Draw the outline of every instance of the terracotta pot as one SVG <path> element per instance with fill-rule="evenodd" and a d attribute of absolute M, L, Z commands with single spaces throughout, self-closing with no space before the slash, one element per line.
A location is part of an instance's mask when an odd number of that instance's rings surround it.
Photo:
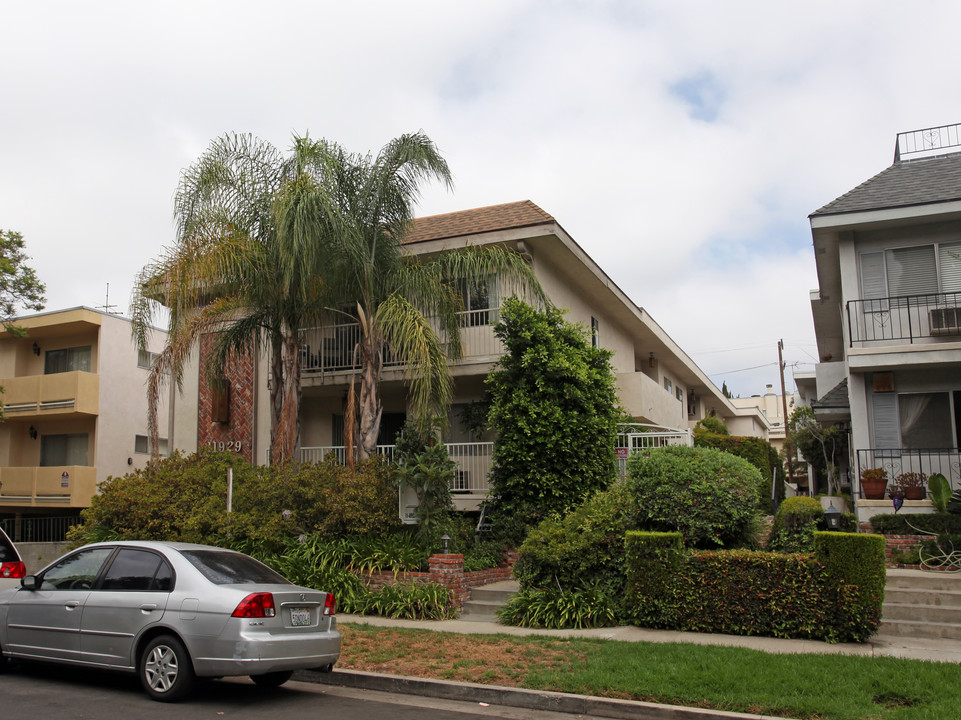
<path fill-rule="evenodd" d="M 861 478 L 861 488 L 865 499 L 879 500 L 884 498 L 887 482 L 887 478 Z"/>
<path fill-rule="evenodd" d="M 925 497 L 925 488 L 920 486 L 911 486 L 903 488 L 903 492 L 905 500 L 923 500 Z"/>

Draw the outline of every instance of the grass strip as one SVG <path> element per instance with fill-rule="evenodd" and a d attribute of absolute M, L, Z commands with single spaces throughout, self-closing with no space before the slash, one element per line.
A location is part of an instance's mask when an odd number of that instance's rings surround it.
<path fill-rule="evenodd" d="M 431 631 L 343 624 L 344 644 L 339 667 L 351 669 L 648 701 L 810 720 L 941 720 L 958 716 L 961 705 L 961 666 L 955 664 L 858 656 L 804 654 L 782 655 L 741 648 L 671 643 L 639 643 L 592 639 L 562 639 L 539 636 L 467 635 Z"/>

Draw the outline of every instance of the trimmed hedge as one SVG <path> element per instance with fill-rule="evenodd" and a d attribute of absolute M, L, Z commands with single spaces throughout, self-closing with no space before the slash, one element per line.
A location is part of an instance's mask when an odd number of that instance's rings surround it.
<path fill-rule="evenodd" d="M 770 512 L 772 483 L 772 474 L 776 469 L 778 480 L 778 498 L 784 498 L 783 481 L 785 477 L 783 463 L 776 450 L 769 442 L 761 438 L 730 435 L 694 430 L 694 443 L 696 447 L 708 447 L 720 450 L 742 458 L 758 469 L 761 475 L 758 487 L 759 506 L 765 512 Z"/>
<path fill-rule="evenodd" d="M 740 550 L 678 552 L 677 543 L 669 538 L 643 538 L 641 533 L 630 533 L 626 541 L 628 576 L 628 605 L 637 623 L 649 627 L 689 631 L 796 638 L 822 639 L 831 642 L 866 640 L 879 626 L 885 574 L 882 537 L 837 533 L 815 533 L 815 554 L 781 554 Z"/>
<path fill-rule="evenodd" d="M 787 552 L 812 552 L 814 548 L 814 534 L 825 513 L 819 501 L 813 498 L 804 496 L 796 496 L 785 499 L 780 505 L 774 517 L 767 547 L 770 551 Z"/>
<path fill-rule="evenodd" d="M 908 516 L 892 514 L 875 515 L 869 519 L 874 533 L 885 535 L 919 534 L 917 529 L 910 527 L 907 522 L 924 531 L 940 534 L 961 534 L 961 515 L 948 513 L 936 513 L 932 514 L 912 514 Z"/>

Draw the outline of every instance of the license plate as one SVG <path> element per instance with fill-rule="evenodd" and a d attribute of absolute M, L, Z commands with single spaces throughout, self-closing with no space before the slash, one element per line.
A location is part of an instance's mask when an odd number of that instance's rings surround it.
<path fill-rule="evenodd" d="M 311 623 L 311 613 L 309 608 L 293 608 L 290 610 L 291 624 L 293 626 L 309 626 Z"/>

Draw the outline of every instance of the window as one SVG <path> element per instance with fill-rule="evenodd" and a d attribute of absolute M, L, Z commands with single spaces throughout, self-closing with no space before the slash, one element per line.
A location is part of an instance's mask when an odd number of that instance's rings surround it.
<path fill-rule="evenodd" d="M 961 292 L 961 243 L 940 243 L 862 253 L 860 257 L 862 298 L 868 300 L 940 293 Z M 866 310 L 873 312 L 887 310 L 885 305 L 868 303 Z"/>
<path fill-rule="evenodd" d="M 961 414 L 961 391 L 942 391 L 910 393 L 879 392 L 872 393 L 872 407 L 873 443 L 875 448 L 892 450 L 905 449 L 922 450 L 953 449 L 961 443 L 959 421 Z"/>
<path fill-rule="evenodd" d="M 87 589 L 92 587 L 102 565 L 113 551 L 113 547 L 101 547 L 77 552 L 65 558 L 49 569 L 43 574 L 41 590 L 64 590 Z"/>
<path fill-rule="evenodd" d="M 673 392 L 673 387 L 672 382 L 669 378 L 665 377 L 663 382 L 665 390 L 670 393 Z"/>
<path fill-rule="evenodd" d="M 149 453 L 149 438 L 145 435 L 135 435 L 135 444 L 134 453 L 145 454 Z M 160 455 L 168 455 L 168 442 L 167 438 L 158 438 L 159 448 Z"/>
<path fill-rule="evenodd" d="M 496 278 L 488 277 L 477 280 L 462 279 L 454 282 L 455 292 L 460 296 L 465 311 L 460 322 L 463 327 L 471 327 L 488 325 L 496 320 L 496 309 L 498 305 L 496 287 Z"/>
<path fill-rule="evenodd" d="M 683 391 L 682 389 L 679 385 L 676 389 L 675 394 L 677 400 L 683 403 Z"/>
<path fill-rule="evenodd" d="M 119 551 L 104 574 L 101 584 L 101 590 L 156 591 L 169 592 L 172 588 L 172 570 L 162 557 L 150 551 L 126 548 Z"/>
<path fill-rule="evenodd" d="M 290 585 L 291 583 L 270 568 L 256 560 L 240 553 L 218 550 L 184 550 L 180 553 L 211 582 L 215 584 L 275 584 Z"/>
<path fill-rule="evenodd" d="M 41 440 L 41 450 L 40 467 L 71 466 L 88 466 L 88 434 L 61 434 L 59 435 L 42 435 Z"/>
<path fill-rule="evenodd" d="M 591 318 L 591 343 L 593 348 L 597 348 L 600 347 L 599 340 L 599 322 L 597 318 L 593 316 Z"/>
<path fill-rule="evenodd" d="M 44 374 L 53 374 L 74 371 L 90 371 L 91 351 L 91 346 L 86 346 L 46 351 Z"/>
<path fill-rule="evenodd" d="M 156 361 L 159 353 L 156 353 L 144 350 L 138 350 L 138 367 L 146 369 L 151 369 Z"/>
<path fill-rule="evenodd" d="M 211 382 L 210 386 L 211 400 L 211 416 L 210 421 L 216 423 L 229 424 L 230 420 L 230 381 L 224 378 L 220 378 Z"/>

